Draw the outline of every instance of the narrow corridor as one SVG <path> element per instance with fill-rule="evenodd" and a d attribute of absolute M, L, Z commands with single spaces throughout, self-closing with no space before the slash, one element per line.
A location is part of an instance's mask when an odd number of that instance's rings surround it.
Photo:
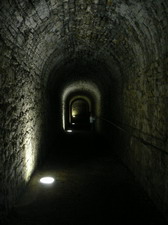
<path fill-rule="evenodd" d="M 8 218 L 4 225 L 83 225 L 112 225 L 159 225 L 166 224 L 162 215 L 168 220 L 168 0 L 17 0 L 0 0 L 0 224 Z M 45 186 L 39 183 L 40 177 L 52 175 L 55 179 L 55 183 L 50 186 Z M 76 132 L 80 129 L 86 129 L 84 133 Z M 159 213 L 153 205 L 157 207 Z"/>
<path fill-rule="evenodd" d="M 59 140 L 47 156 L 43 163 L 35 173 L 29 183 L 26 191 L 17 203 L 17 204 L 9 216 L 7 224 L 10 225 L 99 225 L 128 225 L 165 225 L 167 224 L 162 215 L 157 210 L 140 186 L 136 182 L 134 177 L 113 152 L 115 150 L 108 143 L 106 139 L 100 135 L 89 132 L 83 132 L 75 131 L 59 138 Z M 48 186 L 39 183 L 39 179 L 44 176 L 53 176 L 55 180 L 54 184 Z"/>

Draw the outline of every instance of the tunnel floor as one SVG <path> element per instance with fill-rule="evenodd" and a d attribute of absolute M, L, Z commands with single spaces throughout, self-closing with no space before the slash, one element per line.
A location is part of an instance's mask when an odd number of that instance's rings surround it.
<path fill-rule="evenodd" d="M 111 147 L 105 139 L 99 135 L 93 134 L 90 132 L 81 133 L 76 132 L 65 135 L 65 137 L 59 137 L 59 143 L 57 142 L 44 162 L 33 175 L 26 190 L 19 200 L 9 216 L 7 224 L 10 225 L 59 225 L 122 225 L 157 225 L 168 224 L 160 212 L 155 207 L 152 202 L 135 180 L 133 176 L 129 171 L 113 153 L 114 147 Z M 56 179 L 53 185 L 46 186 L 39 183 L 39 179 L 44 176 L 52 176 Z"/>

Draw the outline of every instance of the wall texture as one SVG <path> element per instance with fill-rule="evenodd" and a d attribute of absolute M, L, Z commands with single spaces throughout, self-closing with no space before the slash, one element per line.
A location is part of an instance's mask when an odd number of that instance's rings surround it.
<path fill-rule="evenodd" d="M 167 137 L 168 131 L 168 119 L 167 115 L 168 109 L 168 91 L 167 86 L 168 82 L 167 63 L 167 58 L 165 57 L 154 62 L 144 70 L 138 72 L 130 75 L 128 82 L 125 82 L 123 92 L 123 103 L 122 107 L 123 113 L 123 126 L 129 133 L 124 152 L 123 153 L 123 157 L 127 164 L 147 191 L 156 204 L 161 208 L 165 215 L 168 215 L 168 166 L 168 141 Z"/>

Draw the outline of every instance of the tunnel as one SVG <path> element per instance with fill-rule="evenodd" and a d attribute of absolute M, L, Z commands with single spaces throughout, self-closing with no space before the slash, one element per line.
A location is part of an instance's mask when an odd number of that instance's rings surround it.
<path fill-rule="evenodd" d="M 25 0 L 1 0 L 0 5 L 0 134 L 1 147 L 0 154 L 0 218 L 1 224 L 9 225 L 44 224 L 72 225 L 93 224 L 145 224 L 168 224 L 168 0 L 162 0 Z M 58 192 L 53 194 L 51 188 L 46 188 L 41 192 L 35 188 L 37 182 L 35 178 L 49 167 L 50 171 L 53 164 L 52 172 L 57 178 L 56 171 L 58 172 Z M 37 204 L 36 200 L 38 194 L 44 197 L 47 205 L 52 208 L 47 215 L 39 219 L 32 216 Z M 16 207 L 33 184 L 34 196 L 32 202 Z M 68 192 L 68 188 L 64 191 L 68 183 L 72 189 L 76 188 L 76 194 Z M 99 208 L 92 214 L 83 213 L 96 207 L 96 201 Z M 50 214 L 59 220 L 52 223 L 49 218 Z M 112 206 L 105 206 L 109 198 Z M 89 198 L 86 192 L 86 188 L 91 194 Z M 134 201 L 128 196 L 135 196 Z M 64 219 L 60 216 L 65 214 Z M 73 180 L 71 184 L 69 179 Z"/>

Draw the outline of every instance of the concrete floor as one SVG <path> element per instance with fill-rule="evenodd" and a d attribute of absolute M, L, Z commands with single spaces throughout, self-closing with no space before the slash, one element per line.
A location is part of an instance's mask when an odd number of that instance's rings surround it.
<path fill-rule="evenodd" d="M 46 159 L 43 165 L 36 171 L 29 184 L 25 192 L 11 213 L 8 220 L 8 225 L 92 225 L 128 225 L 164 225 L 168 224 L 157 210 L 140 186 L 136 182 L 133 176 L 114 154 L 111 154 L 113 148 L 109 146 L 105 140 L 99 136 L 90 134 L 86 135 L 72 133 L 63 138 L 59 138 L 59 143 L 57 142 L 55 146 Z M 39 179 L 43 176 L 49 175 L 55 177 L 55 184 L 46 186 L 39 183 Z"/>

